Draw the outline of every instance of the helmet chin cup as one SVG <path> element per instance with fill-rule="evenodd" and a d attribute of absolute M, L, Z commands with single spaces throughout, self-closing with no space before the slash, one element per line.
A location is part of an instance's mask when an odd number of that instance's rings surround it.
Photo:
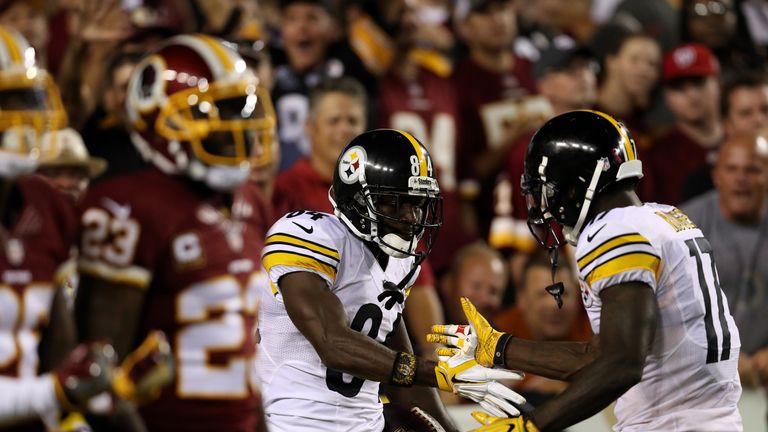
<path fill-rule="evenodd" d="M 418 240 L 414 241 L 415 240 L 408 241 L 393 233 L 389 233 L 382 237 L 376 236 L 375 241 L 377 244 L 386 254 L 395 258 L 405 258 L 414 255 L 418 244 Z"/>
<path fill-rule="evenodd" d="M 7 179 L 15 179 L 19 177 L 33 173 L 38 168 L 38 161 L 25 155 L 15 154 L 7 152 L 0 152 L 0 178 Z"/>
<path fill-rule="evenodd" d="M 211 189 L 218 192 L 230 192 L 246 181 L 249 175 L 250 169 L 250 165 L 246 163 L 235 166 L 216 165 L 208 166 L 199 161 L 195 160 L 189 164 L 188 174 L 193 180 L 201 181 Z"/>

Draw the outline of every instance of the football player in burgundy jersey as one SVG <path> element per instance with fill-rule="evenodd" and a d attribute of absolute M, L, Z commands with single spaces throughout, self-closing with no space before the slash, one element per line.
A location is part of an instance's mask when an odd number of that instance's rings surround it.
<path fill-rule="evenodd" d="M 154 166 L 146 170 L 103 181 L 86 193 L 80 210 L 81 240 L 81 286 L 75 303 L 80 338 L 109 337 L 120 355 L 131 349 L 151 329 L 161 329 L 168 335 L 176 365 L 176 375 L 157 400 L 140 408 L 140 415 L 148 430 L 253 431 L 258 425 L 259 398 L 253 382 L 254 339 L 258 284 L 265 278 L 259 259 L 271 211 L 255 185 L 246 181 L 257 156 L 269 157 L 275 122 L 270 96 L 233 48 L 205 35 L 180 35 L 166 41 L 139 64 L 129 80 L 127 106 L 133 142 Z M 115 416 L 89 419 L 93 427 L 118 428 L 124 419 Z"/>
<path fill-rule="evenodd" d="M 103 344 L 84 345 L 66 359 L 75 342 L 74 326 L 69 312 L 63 282 L 76 232 L 76 218 L 73 204 L 40 177 L 31 175 L 37 167 L 38 160 L 45 148 L 42 144 L 44 133 L 64 126 L 66 118 L 56 86 L 46 71 L 37 68 L 33 50 L 19 34 L 0 26 L 0 427 L 4 430 L 43 430 L 55 427 L 61 408 L 71 409 L 83 405 L 94 395 L 109 389 L 110 383 L 107 374 L 114 365 L 114 356 L 109 355 L 110 348 Z M 88 369 L 97 364 L 94 375 Z"/>

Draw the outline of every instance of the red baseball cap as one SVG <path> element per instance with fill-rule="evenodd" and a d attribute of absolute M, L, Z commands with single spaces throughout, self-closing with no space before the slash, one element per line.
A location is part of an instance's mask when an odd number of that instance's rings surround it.
<path fill-rule="evenodd" d="M 663 71 L 662 76 L 664 83 L 678 78 L 711 76 L 719 76 L 720 70 L 718 62 L 711 50 L 707 46 L 700 44 L 685 44 L 676 47 L 665 55 L 663 63 Z"/>

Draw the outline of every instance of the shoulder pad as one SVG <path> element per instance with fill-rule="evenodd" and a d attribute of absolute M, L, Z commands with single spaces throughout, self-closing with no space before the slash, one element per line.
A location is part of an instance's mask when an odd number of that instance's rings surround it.
<path fill-rule="evenodd" d="M 287 214 L 275 223 L 269 231 L 267 236 L 262 254 L 262 263 L 269 274 L 274 294 L 279 278 L 285 274 L 296 271 L 306 271 L 318 274 L 330 284 L 335 281 L 338 267 L 341 258 L 343 241 L 348 233 L 335 216 L 325 213 L 309 211 L 295 211 Z"/>

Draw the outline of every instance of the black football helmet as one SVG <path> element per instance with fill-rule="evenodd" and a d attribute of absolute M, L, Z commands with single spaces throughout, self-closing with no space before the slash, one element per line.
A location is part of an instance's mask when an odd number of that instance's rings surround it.
<path fill-rule="evenodd" d="M 566 112 L 551 119 L 536 132 L 528 145 L 524 171 L 521 181 L 528 209 L 528 225 L 533 235 L 542 246 L 550 249 L 558 247 L 563 239 L 576 246 L 580 232 L 586 221 L 590 206 L 596 195 L 602 192 L 609 186 L 621 180 L 642 178 L 642 163 L 637 157 L 636 145 L 624 125 L 605 113 L 586 110 Z"/>
<path fill-rule="evenodd" d="M 430 252 L 442 219 L 442 199 L 433 169 L 432 159 L 425 147 L 409 133 L 392 129 L 378 129 L 363 133 L 355 138 L 346 146 L 337 162 L 329 197 L 336 215 L 354 235 L 362 240 L 376 243 L 388 255 L 398 258 L 412 256 L 423 258 Z M 410 216 L 403 219 L 404 205 L 410 205 Z M 425 238 L 424 250 L 416 252 L 421 237 Z"/>

